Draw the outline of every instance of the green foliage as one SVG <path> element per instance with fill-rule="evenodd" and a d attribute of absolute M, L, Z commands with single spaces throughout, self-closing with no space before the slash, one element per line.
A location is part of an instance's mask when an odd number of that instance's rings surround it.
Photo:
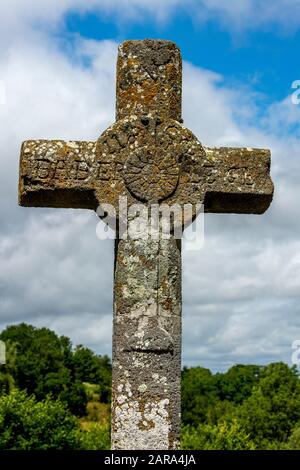
<path fill-rule="evenodd" d="M 296 448 L 299 444 L 298 440 L 300 433 L 296 427 L 300 421 L 300 383 L 296 367 L 289 368 L 285 363 L 275 363 L 264 367 L 236 365 L 223 374 L 219 373 L 212 375 L 208 370 L 200 368 L 183 369 L 182 378 L 182 395 L 183 423 L 188 426 L 184 428 L 183 437 L 185 448 L 198 449 L 226 449 L 246 449 L 251 448 L 275 450 L 287 446 Z M 237 441 L 232 438 L 236 435 Z"/>
<path fill-rule="evenodd" d="M 21 324 L 7 327 L 0 335 L 6 346 L 6 364 L 0 366 L 0 449 L 109 449 L 110 444 L 109 429 L 110 414 L 111 362 L 107 356 L 100 356 L 82 345 L 73 348 L 69 338 L 57 335 L 50 329 Z M 182 372 L 182 448 L 195 450 L 218 449 L 222 450 L 277 449 L 300 450 L 300 381 L 295 367 L 289 367 L 283 363 L 275 363 L 267 366 L 237 365 L 230 368 L 227 372 L 214 374 L 202 367 L 184 368 Z M 79 423 L 75 416 L 83 416 Z"/>
<path fill-rule="evenodd" d="M 102 424 L 95 422 L 90 422 L 88 428 L 84 430 L 80 430 L 77 435 L 78 444 L 80 449 L 85 450 L 109 450 L 111 445 L 110 440 L 110 429 L 108 424 Z"/>
<path fill-rule="evenodd" d="M 100 389 L 99 385 L 96 384 L 92 384 L 87 382 L 83 382 L 87 396 L 89 401 L 93 400 L 96 398 L 98 401 L 100 398 Z"/>
<path fill-rule="evenodd" d="M 235 365 L 229 369 L 225 374 L 217 373 L 215 377 L 215 383 L 216 385 L 218 398 L 223 401 L 226 400 L 239 404 L 251 395 L 254 384 L 255 386 L 259 381 L 262 367 L 254 365 Z"/>
<path fill-rule="evenodd" d="M 300 450 L 300 423 L 294 427 L 292 432 L 290 436 L 287 441 L 281 445 L 281 449 L 286 450 Z"/>
<path fill-rule="evenodd" d="M 86 382 L 99 385 L 99 392 L 101 401 L 105 403 L 110 402 L 111 396 L 111 363 L 108 356 L 99 356 L 89 349 L 81 345 L 80 345 L 75 348 L 72 361 L 76 379 L 82 382 Z"/>
<path fill-rule="evenodd" d="M 15 371 L 16 357 L 17 353 L 16 346 L 12 341 L 7 340 L 5 345 L 6 349 L 5 358 L 7 363 L 0 365 L 0 395 L 3 393 L 8 393 L 15 388 L 14 369 Z"/>
<path fill-rule="evenodd" d="M 185 367 L 182 372 L 182 419 L 184 424 L 198 425 L 200 423 L 205 422 L 208 410 L 215 402 L 217 397 L 217 393 L 215 385 L 214 377 L 209 370 L 201 367 L 187 368 Z"/>
<path fill-rule="evenodd" d="M 97 384 L 100 388 L 100 397 L 103 402 L 110 402 L 111 378 L 111 366 L 110 359 L 106 356 L 98 356 L 89 349 L 79 345 L 74 351 L 70 339 L 64 336 L 60 337 L 47 328 L 38 328 L 22 323 L 23 324 L 8 326 L 0 335 L 0 339 L 4 341 L 10 358 L 5 366 L 0 369 L 0 386 L 2 391 L 7 392 L 15 387 L 26 390 L 29 395 L 34 394 L 38 400 L 43 400 L 50 394 L 54 397 L 66 402 L 69 408 L 75 415 L 82 416 L 86 412 L 87 398 L 85 388 L 81 382 L 86 381 Z"/>
<path fill-rule="evenodd" d="M 16 351 L 15 362 L 10 372 L 13 377 L 15 385 L 20 389 L 26 390 L 29 395 L 34 394 L 38 400 L 43 400 L 50 394 L 56 398 L 60 398 L 66 402 L 74 413 L 79 415 L 84 412 L 87 400 L 84 396 L 84 390 L 81 385 L 75 381 L 71 369 L 66 366 L 66 363 L 72 354 L 71 347 L 71 343 L 66 337 L 59 337 L 52 331 L 46 328 L 37 328 L 23 323 L 19 325 L 13 325 L 6 328 L 0 335 L 0 339 L 8 343 L 13 343 Z M 77 391 L 81 394 L 76 398 L 75 396 Z M 79 404 L 78 408 L 75 404 Z"/>
<path fill-rule="evenodd" d="M 67 403 L 69 408 L 72 413 L 78 416 L 82 416 L 86 413 L 87 400 L 87 396 L 84 385 L 78 381 L 73 382 L 75 383 L 69 383 L 59 395 L 58 395 L 61 400 Z"/>
<path fill-rule="evenodd" d="M 249 435 L 246 433 L 238 422 L 235 420 L 229 423 L 220 422 L 216 425 L 203 424 L 196 427 L 184 426 L 181 435 L 181 448 L 185 450 L 255 450 L 255 444 L 250 439 Z"/>
<path fill-rule="evenodd" d="M 246 365 L 236 365 L 229 369 L 226 373 L 213 375 L 209 370 L 200 367 L 184 368 L 182 374 L 182 407 L 183 411 L 182 416 L 183 423 L 195 426 L 201 423 L 207 423 L 216 424 L 219 419 L 237 404 L 241 403 L 250 396 L 254 385 L 258 383 L 261 371 L 260 366 Z"/>
<path fill-rule="evenodd" d="M 73 449 L 77 447 L 76 435 L 78 425 L 77 419 L 73 416 L 62 402 L 48 398 L 46 400 L 37 402 L 33 396 L 29 397 L 24 391 L 13 390 L 10 394 L 0 396 L 0 450 L 35 450 L 39 449 L 43 450 L 56 449 L 60 450 Z"/>
<path fill-rule="evenodd" d="M 300 383 L 296 369 L 294 367 L 290 368 L 284 363 L 274 363 L 264 368 L 259 383 L 254 389 L 250 397 L 246 399 L 236 413 L 243 426 L 260 449 L 269 448 L 269 442 L 282 442 L 287 440 L 293 428 L 300 419 Z"/>

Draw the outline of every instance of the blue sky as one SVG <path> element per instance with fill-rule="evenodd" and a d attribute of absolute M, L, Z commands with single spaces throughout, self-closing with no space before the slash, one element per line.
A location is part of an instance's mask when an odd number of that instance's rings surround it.
<path fill-rule="evenodd" d="M 257 93 L 261 93 L 261 99 L 268 101 L 284 99 L 290 91 L 291 83 L 296 72 L 297 52 L 300 40 L 300 31 L 289 32 L 275 26 L 253 31 L 228 31 L 217 21 L 211 20 L 200 24 L 184 11 L 180 11 L 168 19 L 159 23 L 154 23 L 152 17 L 141 22 L 135 21 L 126 21 L 121 24 L 115 19 L 115 15 L 108 14 L 102 16 L 91 13 L 79 14 L 75 12 L 67 14 L 65 18 L 65 34 L 68 34 L 71 41 L 73 35 L 79 34 L 85 38 L 99 40 L 110 39 L 120 43 L 128 38 L 132 39 L 151 38 L 167 38 L 177 43 L 181 49 L 184 59 L 200 67 L 222 74 L 229 86 L 236 86 L 237 82 L 253 85 Z"/>
<path fill-rule="evenodd" d="M 300 78 L 297 58 L 300 30 L 300 0 L 187 0 L 183 3 L 178 0 L 89 0 L 13 0 L 1 6 L 2 27 L 0 33 L 0 86 L 5 95 L 0 91 L 0 165 L 0 328 L 23 321 L 39 326 L 47 326 L 70 337 L 75 344 L 84 343 L 100 353 L 111 353 L 113 247 L 111 242 L 99 241 L 96 236 L 97 219 L 91 211 L 28 209 L 17 207 L 18 160 L 21 141 L 32 138 L 95 140 L 115 118 L 115 73 L 117 45 L 125 39 L 160 38 L 173 40 L 180 46 L 184 62 L 183 105 L 185 124 L 207 145 L 257 146 L 272 149 L 272 175 L 275 185 L 275 196 L 270 210 L 263 216 L 210 215 L 205 218 L 205 245 L 198 254 L 183 253 L 183 360 L 184 364 L 199 364 L 221 371 L 236 363 L 265 363 L 281 360 L 290 363 L 292 342 L 300 338 L 299 296 L 300 292 L 300 184 L 300 107 L 291 102 L 291 83 Z"/>

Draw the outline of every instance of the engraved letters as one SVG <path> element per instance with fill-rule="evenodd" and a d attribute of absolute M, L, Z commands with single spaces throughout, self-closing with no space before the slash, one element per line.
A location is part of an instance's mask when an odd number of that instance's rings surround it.
<path fill-rule="evenodd" d="M 114 164 L 111 162 L 96 162 L 90 163 L 86 161 L 70 159 L 71 160 L 65 160 L 61 159 L 55 160 L 51 159 L 43 158 L 39 158 L 31 162 L 32 168 L 31 174 L 33 180 L 56 180 L 80 181 L 85 182 L 91 179 L 108 180 L 112 179 L 114 174 L 113 169 Z"/>
<path fill-rule="evenodd" d="M 245 185 L 252 186 L 254 183 L 252 178 L 249 174 L 249 169 L 246 167 L 241 167 L 237 168 L 235 167 L 227 170 L 227 181 L 232 184 L 238 182 L 241 186 Z"/>

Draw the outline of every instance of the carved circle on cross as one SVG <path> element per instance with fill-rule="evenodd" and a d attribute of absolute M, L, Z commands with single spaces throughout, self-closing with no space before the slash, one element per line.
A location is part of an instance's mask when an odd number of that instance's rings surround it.
<path fill-rule="evenodd" d="M 170 119 L 160 119 L 156 117 L 151 117 L 147 120 L 137 115 L 132 115 L 119 120 L 102 133 L 97 143 L 95 159 L 99 162 L 98 178 L 95 182 L 95 194 L 99 203 L 108 203 L 113 205 L 116 211 L 116 216 L 119 217 L 119 196 L 126 196 L 128 205 L 133 204 L 137 201 L 148 204 L 157 203 L 167 203 L 170 207 L 175 204 L 182 206 L 186 204 L 194 205 L 192 218 L 196 217 L 196 205 L 204 200 L 206 177 L 206 157 L 204 149 L 193 133 L 184 127 L 177 121 Z M 180 225 L 181 221 L 180 217 L 173 222 Z"/>
<path fill-rule="evenodd" d="M 153 145 L 140 148 L 130 154 L 124 165 L 124 179 L 127 189 L 138 199 L 142 201 L 153 202 L 159 202 L 169 197 L 175 190 L 178 183 L 180 168 L 176 158 L 172 153 L 160 154 L 159 150 Z"/>

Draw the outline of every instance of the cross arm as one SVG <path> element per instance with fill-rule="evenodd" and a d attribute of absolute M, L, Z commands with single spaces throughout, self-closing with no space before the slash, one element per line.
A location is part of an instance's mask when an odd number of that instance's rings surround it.
<path fill-rule="evenodd" d="M 206 193 L 204 203 L 205 211 L 216 213 L 252 213 L 260 214 L 266 211 L 272 201 L 274 188 L 270 175 L 270 151 L 265 149 L 249 148 L 211 148 L 205 147 L 206 158 L 204 165 L 206 175 L 205 179 Z"/>
<path fill-rule="evenodd" d="M 19 204 L 23 206 L 40 207 L 81 208 L 95 209 L 97 205 L 93 190 L 95 181 L 100 170 L 99 165 L 96 160 L 96 142 L 89 142 L 53 140 L 54 141 L 40 140 L 35 141 L 31 140 L 23 143 L 21 148 L 19 182 Z"/>

